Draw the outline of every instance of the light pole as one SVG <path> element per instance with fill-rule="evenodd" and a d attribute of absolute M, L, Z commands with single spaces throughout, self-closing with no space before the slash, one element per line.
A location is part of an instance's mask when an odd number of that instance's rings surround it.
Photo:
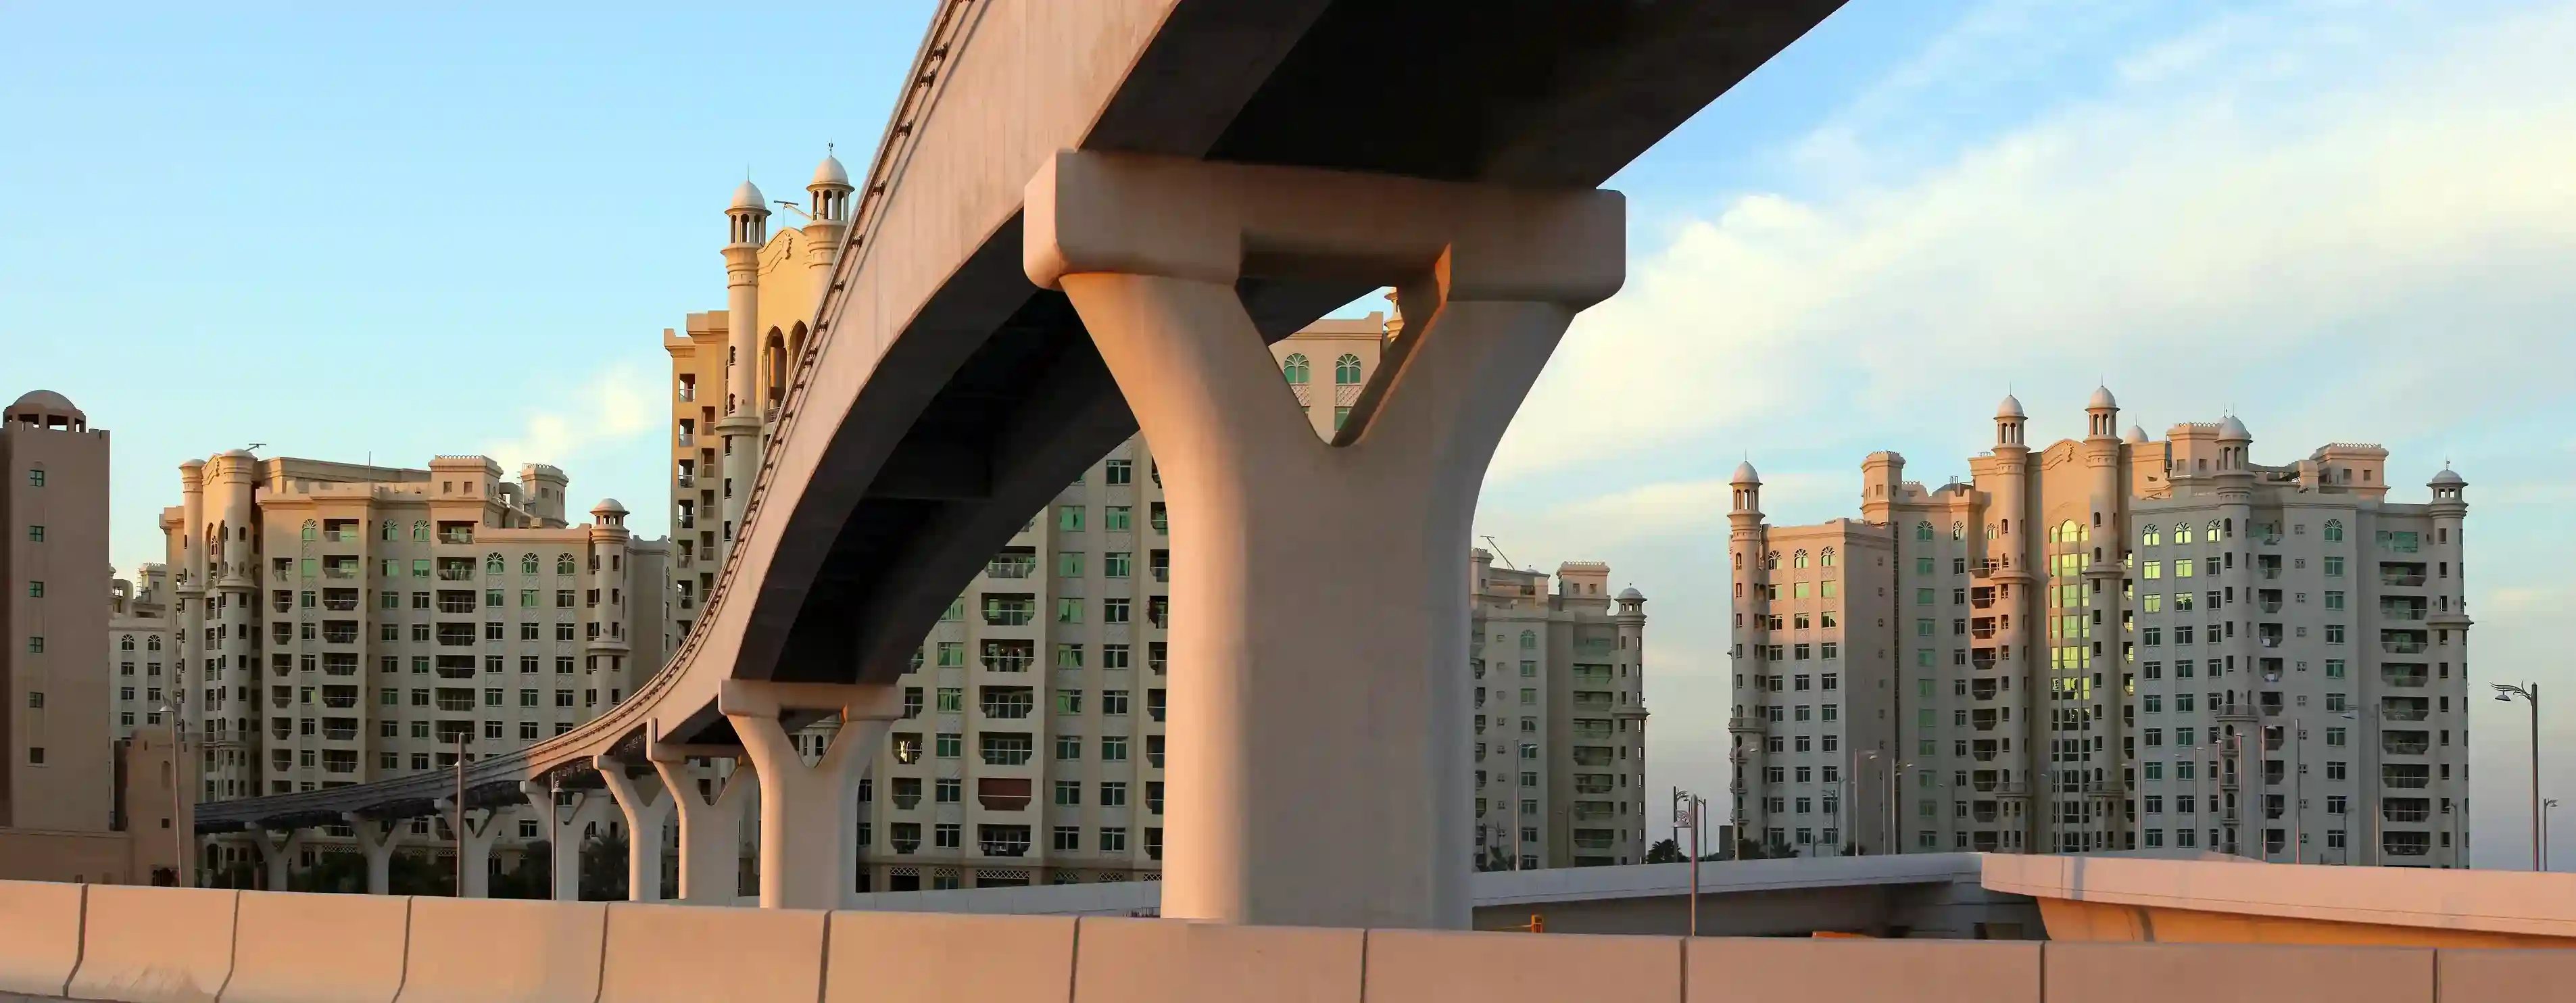
<path fill-rule="evenodd" d="M 1886 835 L 1889 855 L 1901 854 L 1901 844 L 1898 838 L 1898 830 L 1901 818 L 1897 803 L 1901 793 L 1901 775 L 1915 765 L 1910 763 L 1897 763 L 1892 760 L 1888 775 L 1889 781 L 1887 813 L 1888 826 Z"/>
<path fill-rule="evenodd" d="M 1690 891 L 1688 897 L 1688 936 L 1696 938 L 1698 891 L 1699 893 L 1698 866 L 1702 852 L 1702 822 L 1707 804 L 1707 799 L 1683 790 L 1675 789 L 1675 819 L 1677 828 L 1686 826 L 1692 835 L 1689 866 Z"/>
<path fill-rule="evenodd" d="M 456 842 L 456 871 L 454 895 L 458 898 L 466 897 L 466 831 L 464 823 L 466 807 L 465 792 L 465 748 L 471 737 L 470 732 L 461 730 L 455 733 L 456 756 L 455 760 L 456 780 L 454 831 Z"/>
<path fill-rule="evenodd" d="M 1855 764 L 1854 774 L 1849 780 L 1853 796 L 1845 810 L 1845 814 L 1854 830 L 1853 839 L 1856 848 L 1861 845 L 1857 827 L 1860 811 L 1856 796 L 1861 789 L 1862 780 L 1860 774 L 1867 764 L 1880 758 L 1881 752 L 1873 750 L 1863 752 Z M 1882 852 L 1891 852 L 1886 838 L 1883 834 L 1882 843 Z"/>
<path fill-rule="evenodd" d="M 2516 697 L 2522 698 L 2529 706 L 2530 733 L 2533 870 L 2543 870 L 2542 853 L 2542 799 L 2540 795 L 2538 712 L 2540 704 L 2540 690 L 2537 682 L 2528 682 L 2518 686 L 2509 684 L 2492 684 L 2498 701 L 2510 703 Z M 2462 841 L 2455 836 L 2455 845 Z M 2460 813 L 2466 812 L 2464 803 Z"/>
<path fill-rule="evenodd" d="M 2541 856 L 2541 868 L 2543 872 L 2549 871 L 2551 866 L 2549 861 L 2548 840 L 2551 814 L 2559 803 L 2559 799 L 2547 799 L 2542 802 L 2542 815 L 2541 838 L 2543 850 Z"/>
<path fill-rule="evenodd" d="M 185 749 L 185 722 L 175 702 L 156 704 L 155 711 L 167 715 L 172 724 L 173 734 L 171 781 L 172 789 L 171 820 L 174 842 L 174 860 L 172 881 L 173 887 L 190 887 L 186 877 L 192 850 L 191 846 L 192 826 L 184 824 L 183 814 Z"/>

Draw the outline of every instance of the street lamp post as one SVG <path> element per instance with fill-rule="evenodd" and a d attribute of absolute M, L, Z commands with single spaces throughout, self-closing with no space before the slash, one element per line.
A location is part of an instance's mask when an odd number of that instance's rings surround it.
<path fill-rule="evenodd" d="M 2538 712 L 2540 704 L 2540 688 L 2536 682 L 2528 682 L 2518 686 L 2509 684 L 2492 684 L 2498 701 L 2510 703 L 2516 696 L 2528 703 L 2530 724 L 2531 796 L 2533 851 L 2533 870 L 2543 870 L 2542 800 L 2540 793 Z M 2462 841 L 2455 836 L 2455 844 Z"/>
<path fill-rule="evenodd" d="M 174 842 L 174 856 L 172 883 L 174 887 L 189 887 L 186 875 L 192 852 L 191 839 L 193 827 L 184 823 L 183 815 L 185 748 L 185 723 L 176 702 L 158 704 L 154 710 L 167 716 L 172 723 L 173 735 L 171 781 L 172 789 L 171 820 Z"/>
<path fill-rule="evenodd" d="M 2541 871 L 2548 872 L 2551 867 L 2548 850 L 2550 819 L 2555 807 L 2560 803 L 2558 799 L 2547 799 L 2542 802 L 2542 823 L 2540 831 L 2542 848 L 2541 861 Z"/>
<path fill-rule="evenodd" d="M 469 732 L 458 731 L 455 738 L 456 755 L 455 762 L 456 791 L 455 795 L 454 834 L 456 841 L 456 871 L 454 895 L 460 899 L 466 896 L 466 831 L 464 823 L 466 807 L 465 761 L 465 747 L 471 737 Z"/>
<path fill-rule="evenodd" d="M 1676 804 L 1675 819 L 1677 828 L 1687 827 L 1692 836 L 1689 865 L 1688 935 L 1695 938 L 1697 929 L 1697 908 L 1699 888 L 1698 865 L 1702 854 L 1702 822 L 1708 802 L 1705 798 L 1677 788 L 1675 792 Z"/>

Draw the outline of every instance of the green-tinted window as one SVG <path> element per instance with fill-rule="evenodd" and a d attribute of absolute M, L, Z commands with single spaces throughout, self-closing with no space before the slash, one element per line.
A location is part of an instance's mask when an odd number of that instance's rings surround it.
<path fill-rule="evenodd" d="M 1058 507 L 1057 529 L 1066 532 L 1078 532 L 1084 530 L 1085 516 L 1084 505 L 1062 505 Z"/>

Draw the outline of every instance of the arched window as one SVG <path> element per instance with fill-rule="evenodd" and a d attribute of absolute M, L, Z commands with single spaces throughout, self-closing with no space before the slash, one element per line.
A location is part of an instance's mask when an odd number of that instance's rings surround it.
<path fill-rule="evenodd" d="M 156 635 L 147 637 L 146 642 L 146 650 L 156 652 L 162 650 L 162 642 L 160 637 Z"/>
<path fill-rule="evenodd" d="M 539 558 L 534 552 L 524 553 L 520 561 L 522 575 L 536 575 L 540 573 L 541 565 Z"/>
<path fill-rule="evenodd" d="M 1820 554 L 1820 565 L 1826 567 L 1833 567 L 1837 565 L 1837 552 L 1835 548 L 1828 547 L 1823 549 Z"/>
<path fill-rule="evenodd" d="M 1530 630 L 1524 630 L 1520 635 L 1519 642 L 1520 648 L 1524 650 L 1534 650 L 1537 646 L 1537 636 L 1535 632 Z"/>
<path fill-rule="evenodd" d="M 2074 520 L 2064 520 L 2052 533 L 2053 542 L 2072 543 L 2083 541 L 2083 529 Z"/>
<path fill-rule="evenodd" d="M 504 557 L 498 552 L 488 554 L 485 563 L 485 571 L 487 575 L 496 576 L 505 574 L 507 570 L 507 563 Z"/>
<path fill-rule="evenodd" d="M 1776 570 L 1779 565 L 1779 559 L 1780 555 L 1775 551 L 1773 552 L 1767 552 L 1764 559 L 1764 568 L 1767 570 Z"/>
<path fill-rule="evenodd" d="M 121 637 L 119 647 L 121 651 L 131 651 L 135 650 L 135 640 L 133 635 L 128 634 Z"/>
<path fill-rule="evenodd" d="M 2179 545 L 2193 542 L 2192 526 L 2188 523 L 2177 523 L 2173 531 L 2173 543 Z"/>
<path fill-rule="evenodd" d="M 430 523 L 424 520 L 414 522 L 412 531 L 414 542 L 430 542 Z"/>
<path fill-rule="evenodd" d="M 1930 541 L 1934 539 L 1934 530 L 1932 524 L 1925 522 L 1919 522 L 1915 528 L 1915 538 L 1920 541 Z"/>
<path fill-rule="evenodd" d="M 555 570 L 558 575 L 564 575 L 575 574 L 577 567 L 576 562 L 572 555 L 567 553 L 558 555 Z"/>
<path fill-rule="evenodd" d="M 1286 382 L 1292 385 L 1304 385 L 1309 382 L 1310 364 L 1308 357 L 1301 353 L 1292 353 L 1283 360 L 1282 369 Z"/>
<path fill-rule="evenodd" d="M 305 520 L 301 527 L 301 539 L 306 542 L 314 542 L 318 537 L 318 524 L 312 520 Z"/>
<path fill-rule="evenodd" d="M 1335 362 L 1336 385 L 1356 385 L 1361 382 L 1362 368 L 1361 360 L 1354 354 L 1342 354 Z"/>
<path fill-rule="evenodd" d="M 1733 566 L 1735 570 L 1742 570 L 1744 566 L 1744 555 L 1740 552 L 1733 555 Z"/>
<path fill-rule="evenodd" d="M 387 541 L 395 540 L 399 531 L 398 522 L 387 520 L 381 524 L 380 539 Z"/>
<path fill-rule="evenodd" d="M 1807 551 L 1801 549 L 1794 552 L 1792 559 L 1793 568 L 1805 568 L 1809 566 L 1809 556 Z"/>
<path fill-rule="evenodd" d="M 2324 524 L 2323 537 L 2325 541 L 2342 541 L 2344 537 L 2344 528 L 2340 520 L 2330 520 Z"/>
<path fill-rule="evenodd" d="M 2142 546 L 2156 546 L 2162 543 L 2162 531 L 2160 525 L 2150 524 L 2144 528 L 2142 536 Z"/>
<path fill-rule="evenodd" d="M 2222 538 L 2221 522 L 2212 519 L 2205 528 L 2205 539 L 2211 542 L 2216 542 Z"/>
<path fill-rule="evenodd" d="M 1951 539 L 1955 541 L 1963 541 L 1965 538 L 1965 530 L 1964 523 L 1958 522 L 1954 522 L 1950 530 Z"/>

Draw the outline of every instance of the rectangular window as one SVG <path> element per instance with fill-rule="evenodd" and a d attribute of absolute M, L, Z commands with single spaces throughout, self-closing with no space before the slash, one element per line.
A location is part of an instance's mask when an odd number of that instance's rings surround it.
<path fill-rule="evenodd" d="M 1103 563 L 1103 576 L 1109 578 L 1129 578 L 1133 555 L 1129 552 L 1105 552 Z"/>
<path fill-rule="evenodd" d="M 1064 532 L 1078 532 L 1084 530 L 1085 510 L 1082 505 L 1059 505 L 1057 513 L 1057 530 Z"/>
<path fill-rule="evenodd" d="M 1079 578 L 1084 576 L 1084 553 L 1076 551 L 1064 551 L 1058 554 L 1057 571 L 1058 577 Z"/>
<path fill-rule="evenodd" d="M 1126 532 L 1131 529 L 1132 517 L 1132 506 L 1104 506 L 1104 530 L 1110 532 Z"/>

